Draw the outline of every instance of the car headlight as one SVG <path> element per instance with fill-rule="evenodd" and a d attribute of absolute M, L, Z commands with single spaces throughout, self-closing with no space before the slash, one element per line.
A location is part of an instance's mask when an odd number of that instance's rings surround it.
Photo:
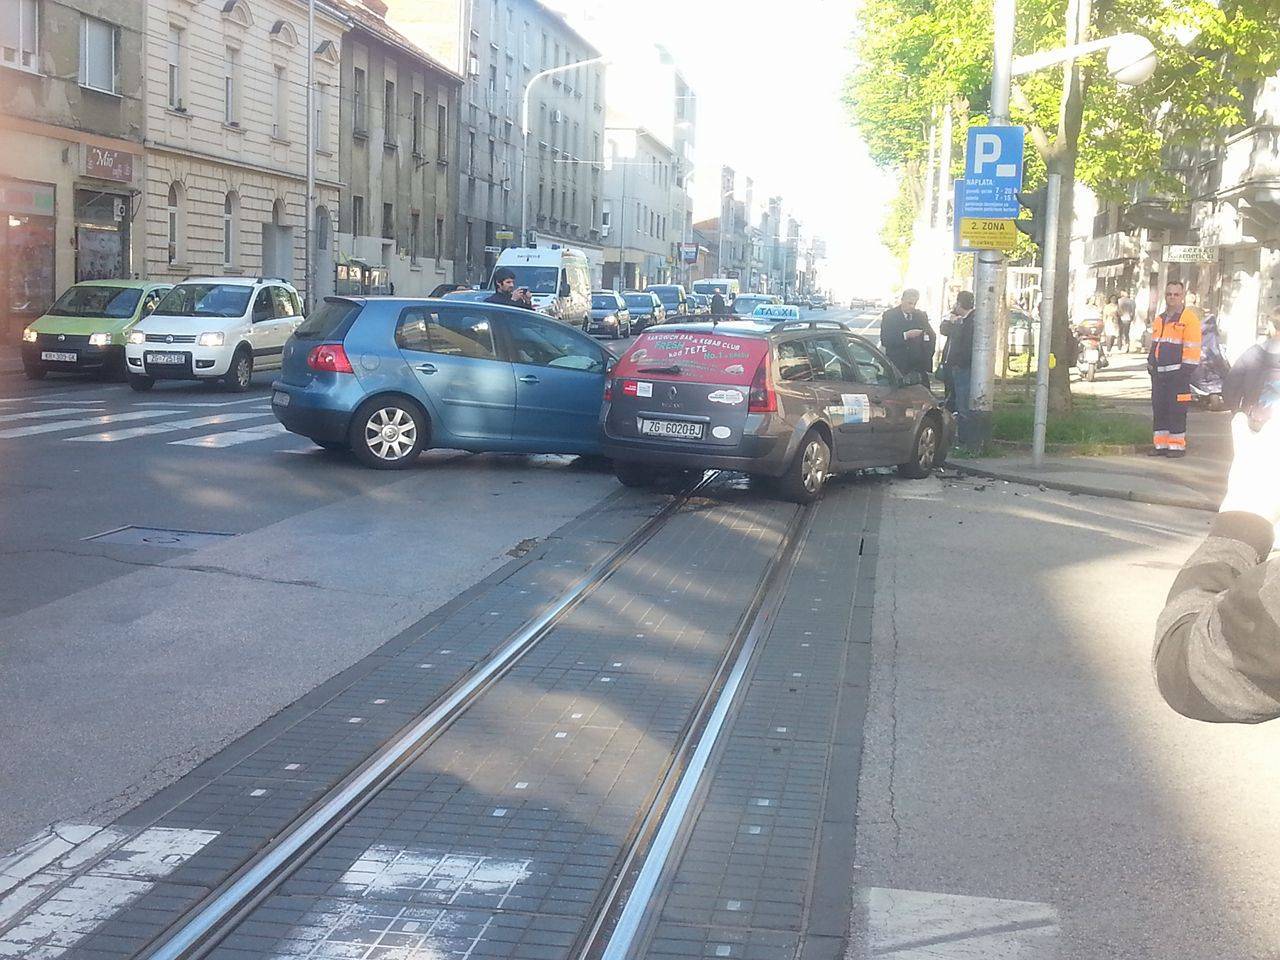
<path fill-rule="evenodd" d="M 197 344 L 202 347 L 222 347 L 225 341 L 225 334 L 219 331 L 201 333 L 197 339 Z"/>
<path fill-rule="evenodd" d="M 29 343 L 33 343 L 37 341 L 38 336 L 36 331 L 32 327 L 28 327 L 23 330 L 22 337 L 23 341 Z"/>
<path fill-rule="evenodd" d="M 135 345 L 144 344 L 146 341 L 146 336 L 143 331 L 135 329 L 130 332 L 128 336 L 128 343 Z"/>
<path fill-rule="evenodd" d="M 88 342 L 90 346 L 97 347 L 102 347 L 109 346 L 111 342 L 111 334 L 104 332 L 98 332 L 90 335 Z"/>

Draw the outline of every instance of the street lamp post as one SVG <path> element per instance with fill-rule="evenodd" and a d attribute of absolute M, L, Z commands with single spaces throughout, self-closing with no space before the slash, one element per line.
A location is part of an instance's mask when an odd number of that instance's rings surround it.
<path fill-rule="evenodd" d="M 315 282 L 315 256 L 313 252 L 313 227 L 315 216 L 315 109 L 314 102 L 315 0 L 308 0 L 308 13 L 306 61 L 306 198 L 304 216 L 304 264 L 305 308 L 308 316 L 316 301 L 314 286 Z"/>
<path fill-rule="evenodd" d="M 521 217 L 520 246 L 528 245 L 527 221 L 528 207 L 528 194 L 527 176 L 529 145 L 529 93 L 534 84 L 544 78 L 580 67 L 607 62 L 607 57 L 599 56 L 546 69 L 532 76 L 526 84 L 522 95 L 521 118 L 521 131 L 523 143 L 521 166 Z"/>

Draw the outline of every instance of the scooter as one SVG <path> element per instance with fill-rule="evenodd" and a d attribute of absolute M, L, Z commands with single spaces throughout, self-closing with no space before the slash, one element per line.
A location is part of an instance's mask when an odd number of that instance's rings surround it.
<path fill-rule="evenodd" d="M 1098 370 L 1106 367 L 1110 364 L 1101 346 L 1101 322 L 1086 321 L 1077 326 L 1076 336 L 1077 340 L 1076 359 L 1077 371 L 1082 379 L 1088 382 L 1094 382 Z"/>

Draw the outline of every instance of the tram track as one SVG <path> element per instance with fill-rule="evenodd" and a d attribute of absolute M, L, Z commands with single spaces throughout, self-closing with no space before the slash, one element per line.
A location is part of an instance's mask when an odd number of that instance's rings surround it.
<path fill-rule="evenodd" d="M 498 686 L 515 665 L 553 634 L 559 624 L 619 571 L 685 508 L 718 481 L 714 472 L 687 488 L 502 643 L 392 737 L 368 759 L 299 814 L 237 870 L 156 937 L 137 956 L 145 960 L 193 960 L 209 955 L 356 815 L 411 766 L 480 699 Z M 566 958 L 621 960 L 631 956 L 645 936 L 647 910 L 679 848 L 682 831 L 697 803 L 699 786 L 719 736 L 727 722 L 752 657 L 785 590 L 788 574 L 808 530 L 812 508 L 795 511 L 758 581 L 745 596 L 745 605 L 713 672 L 649 795 L 638 805 L 639 815 Z"/>

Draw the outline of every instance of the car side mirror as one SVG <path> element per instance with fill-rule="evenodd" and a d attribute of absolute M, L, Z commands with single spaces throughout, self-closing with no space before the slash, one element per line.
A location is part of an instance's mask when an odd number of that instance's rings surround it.
<path fill-rule="evenodd" d="M 570 285 L 567 281 L 562 281 L 560 285 L 559 292 L 559 297 L 569 297 L 572 293 Z"/>

